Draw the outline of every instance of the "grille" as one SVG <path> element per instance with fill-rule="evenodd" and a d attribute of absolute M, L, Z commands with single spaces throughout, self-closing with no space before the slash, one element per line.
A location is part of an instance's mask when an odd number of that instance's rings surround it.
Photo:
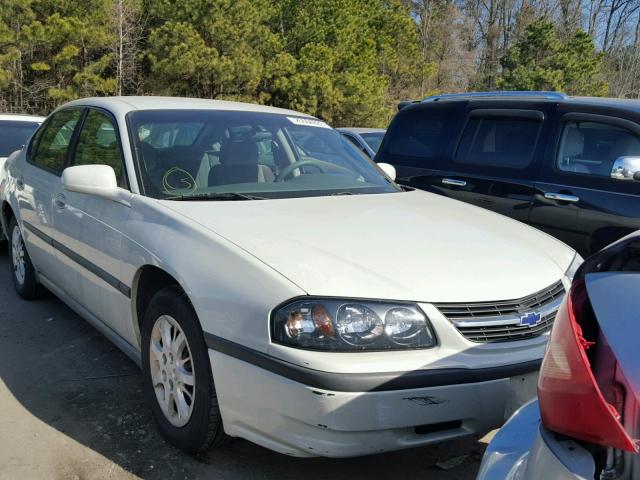
<path fill-rule="evenodd" d="M 483 343 L 523 340 L 539 336 L 551 329 L 556 315 L 556 311 L 543 317 L 540 323 L 532 327 L 517 325 L 504 325 L 469 327 L 464 327 L 458 326 L 457 329 L 469 340 L 476 342 L 485 342 Z"/>
<path fill-rule="evenodd" d="M 445 317 L 451 321 L 465 338 L 474 342 L 498 342 L 522 340 L 536 337 L 550 330 L 565 292 L 563 285 L 560 281 L 549 287 L 519 300 L 462 304 L 439 304 L 435 305 Z M 520 316 L 533 311 L 541 313 L 541 320 L 533 326 L 521 325 Z"/>

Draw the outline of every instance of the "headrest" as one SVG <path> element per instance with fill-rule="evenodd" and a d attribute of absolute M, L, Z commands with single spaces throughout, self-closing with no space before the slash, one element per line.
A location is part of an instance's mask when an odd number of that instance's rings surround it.
<path fill-rule="evenodd" d="M 565 132 L 563 145 L 562 154 L 564 158 L 577 156 L 583 154 L 584 144 L 584 136 L 578 128 L 572 126 L 568 126 Z"/>
<path fill-rule="evenodd" d="M 228 140 L 221 145 L 219 158 L 221 164 L 258 164 L 259 156 L 259 150 L 256 142 L 252 140 L 246 140 L 236 141 Z"/>

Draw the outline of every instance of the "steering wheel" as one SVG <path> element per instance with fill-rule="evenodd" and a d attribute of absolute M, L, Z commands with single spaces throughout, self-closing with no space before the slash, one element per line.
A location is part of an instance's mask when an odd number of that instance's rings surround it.
<path fill-rule="evenodd" d="M 333 170 L 338 172 L 356 175 L 354 172 L 347 168 L 329 162 L 316 159 L 309 157 L 304 157 L 303 159 L 295 162 L 287 166 L 281 170 L 277 177 L 276 181 L 283 181 L 292 174 L 294 170 L 298 169 L 304 166 L 312 166 L 318 168 L 321 172 L 325 173 L 329 170 Z"/>

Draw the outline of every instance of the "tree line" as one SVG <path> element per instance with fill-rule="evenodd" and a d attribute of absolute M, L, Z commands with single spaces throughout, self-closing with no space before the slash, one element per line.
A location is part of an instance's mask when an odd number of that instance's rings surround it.
<path fill-rule="evenodd" d="M 473 90 L 560 90 L 570 93 L 640 98 L 640 0 L 165 0 L 2 0 L 0 7 L 0 111 L 44 114 L 66 101 L 84 96 L 145 94 L 189 96 L 257 102 L 299 110 L 317 116 L 337 126 L 385 126 L 400 100 L 421 98 L 434 93 Z"/>

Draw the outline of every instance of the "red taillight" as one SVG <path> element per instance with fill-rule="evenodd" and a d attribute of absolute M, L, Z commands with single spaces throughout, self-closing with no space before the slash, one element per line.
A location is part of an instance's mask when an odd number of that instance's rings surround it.
<path fill-rule="evenodd" d="M 583 337 L 583 315 L 588 306 L 588 299 L 586 287 L 583 281 L 576 281 L 572 287 L 557 315 L 551 335 L 548 348 L 542 365 L 538 385 L 538 393 L 542 422 L 549 429 L 555 432 L 596 444 L 634 452 L 638 451 L 635 443 L 628 435 L 620 421 L 620 414 L 616 408 L 605 400 L 592 371 L 587 352 L 594 345 Z"/>

